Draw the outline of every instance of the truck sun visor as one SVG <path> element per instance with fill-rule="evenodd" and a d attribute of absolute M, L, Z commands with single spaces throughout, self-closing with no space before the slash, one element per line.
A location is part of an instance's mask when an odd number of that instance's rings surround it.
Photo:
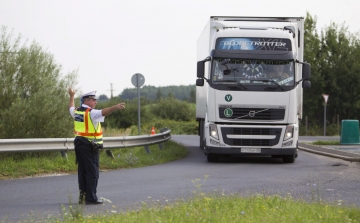
<path fill-rule="evenodd" d="M 218 38 L 216 41 L 216 45 L 215 49 L 220 50 L 250 50 L 250 51 L 254 50 L 277 51 L 292 51 L 291 42 L 289 39 L 275 38 L 231 38 L 225 37 L 227 38 Z"/>

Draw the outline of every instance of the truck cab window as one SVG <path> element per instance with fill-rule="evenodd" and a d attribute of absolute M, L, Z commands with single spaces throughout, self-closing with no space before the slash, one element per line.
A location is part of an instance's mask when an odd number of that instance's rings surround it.
<path fill-rule="evenodd" d="M 222 85 L 232 85 L 236 82 L 245 85 L 262 85 L 266 86 L 271 85 L 276 85 L 276 83 L 282 86 L 294 86 L 295 82 L 294 81 L 295 77 L 294 76 L 294 61 L 288 60 L 261 60 L 239 59 L 232 59 L 227 63 L 223 64 L 224 58 L 216 58 L 213 60 L 212 69 L 211 82 L 215 85 L 219 84 Z"/>

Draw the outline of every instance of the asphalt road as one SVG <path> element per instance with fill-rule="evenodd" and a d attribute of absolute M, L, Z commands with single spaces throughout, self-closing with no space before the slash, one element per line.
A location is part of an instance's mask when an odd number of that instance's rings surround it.
<path fill-rule="evenodd" d="M 164 164 L 149 167 L 101 172 L 98 188 L 98 196 L 106 199 L 112 203 L 107 202 L 103 205 L 91 206 L 83 206 L 85 212 L 109 213 L 141 206 L 144 202 L 148 204 L 171 202 L 191 196 L 195 192 L 213 192 L 225 194 L 237 193 L 245 196 L 256 193 L 268 195 L 278 194 L 284 196 L 291 196 L 297 199 L 304 199 L 310 201 L 322 201 L 334 204 L 351 205 L 360 206 L 360 182 L 359 167 L 343 160 L 301 151 L 299 151 L 299 156 L 293 164 L 283 164 L 281 159 L 261 158 L 231 158 L 225 159 L 220 163 L 208 163 L 205 156 L 198 146 L 198 136 L 182 136 L 174 135 L 171 139 L 185 145 L 189 149 L 189 154 L 186 158 Z M 77 203 L 77 175 L 72 175 L 6 180 L 0 181 L 0 220 L 7 222 L 18 221 L 22 219 L 35 219 L 57 216 L 61 213 L 61 206 L 68 207 L 72 202 Z"/>

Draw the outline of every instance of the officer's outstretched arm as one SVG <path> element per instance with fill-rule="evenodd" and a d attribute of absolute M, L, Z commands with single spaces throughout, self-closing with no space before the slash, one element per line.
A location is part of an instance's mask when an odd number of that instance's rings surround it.
<path fill-rule="evenodd" d="M 116 105 L 102 109 L 102 116 L 106 116 L 112 113 L 117 110 L 120 110 L 125 109 L 125 103 L 123 102 L 121 103 L 120 103 Z"/>

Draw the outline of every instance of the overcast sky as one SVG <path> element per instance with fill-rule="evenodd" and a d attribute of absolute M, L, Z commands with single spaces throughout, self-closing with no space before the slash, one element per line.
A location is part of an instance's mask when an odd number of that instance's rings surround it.
<path fill-rule="evenodd" d="M 351 32 L 355 33 L 360 31 L 359 13 L 360 5 L 360 0 L 325 1 L 315 0 L 289 1 L 281 0 L 276 1 L 260 0 L 243 1 L 237 0 L 185 0 L 177 1 L 155 0 L 104 0 L 100 1 L 58 0 L 0 0 L 0 24 L 13 31 L 15 35 L 21 34 L 23 41 L 27 40 L 29 45 L 34 39 L 48 52 L 54 55 L 55 59 L 63 68 L 62 73 L 65 74 L 73 70 L 78 70 L 79 75 L 77 87 L 84 93 L 94 90 L 98 90 L 98 95 L 105 94 L 110 97 L 110 84 L 112 83 L 114 96 L 119 95 L 126 88 L 133 88 L 131 77 L 136 73 L 141 73 L 145 78 L 145 85 L 160 86 L 196 84 L 196 42 L 205 25 L 211 16 L 273 16 L 305 17 L 307 11 L 318 19 L 318 31 L 334 22 L 339 25 L 345 22 Z"/>

